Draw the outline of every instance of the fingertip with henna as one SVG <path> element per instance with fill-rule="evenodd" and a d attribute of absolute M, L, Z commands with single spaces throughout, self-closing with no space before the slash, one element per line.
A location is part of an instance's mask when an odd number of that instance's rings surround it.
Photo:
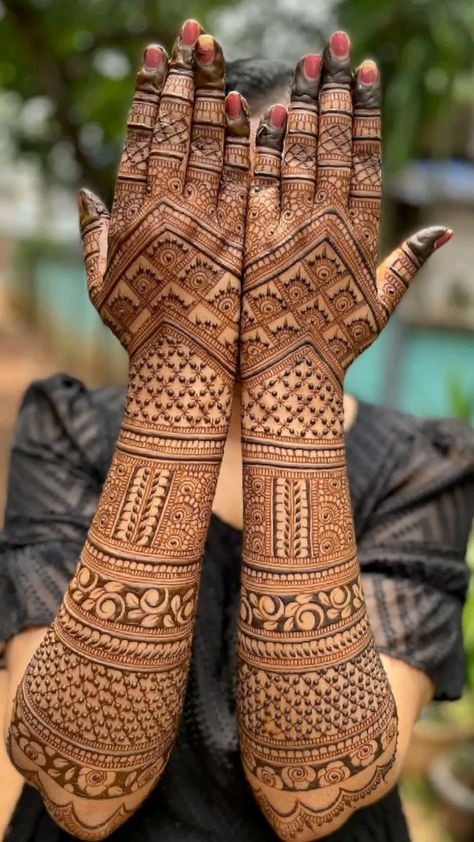
<path fill-rule="evenodd" d="M 438 249 L 445 245 L 445 244 L 451 240 L 454 235 L 454 231 L 451 229 L 446 229 L 446 231 L 435 241 L 434 248 Z"/>
<path fill-rule="evenodd" d="M 316 105 L 318 97 L 322 67 L 322 59 L 320 55 L 316 54 L 308 54 L 300 59 L 296 67 L 292 83 L 291 92 L 291 102 L 304 102 Z"/>
<path fill-rule="evenodd" d="M 379 69 L 374 61 L 367 59 L 360 65 L 355 74 L 354 87 L 354 106 L 365 109 L 368 108 L 380 108 L 381 96 L 381 82 Z"/>
<path fill-rule="evenodd" d="M 453 231 L 445 226 L 431 226 L 418 232 L 407 239 L 407 244 L 421 262 L 422 263 L 430 257 L 434 251 L 440 248 L 448 242 L 453 236 Z"/>
<path fill-rule="evenodd" d="M 352 73 L 350 61 L 350 55 L 351 43 L 348 35 L 345 32 L 339 31 L 332 34 L 324 51 L 323 59 L 324 71 L 324 84 L 333 84 L 350 85 L 352 78 Z"/>
<path fill-rule="evenodd" d="M 364 84 L 372 84 L 378 80 L 379 74 L 378 68 L 375 62 L 371 60 L 365 60 L 358 69 L 358 77 L 360 81 Z"/>
<path fill-rule="evenodd" d="M 256 142 L 257 147 L 264 147 L 272 149 L 276 151 L 282 151 L 287 121 L 288 111 L 284 105 L 278 104 L 268 109 L 262 117 L 259 127 L 257 131 Z"/>
<path fill-rule="evenodd" d="M 286 107 L 282 105 L 276 105 L 271 108 L 270 115 L 270 122 L 273 127 L 278 128 L 283 128 L 286 124 L 288 113 Z"/>
<path fill-rule="evenodd" d="M 195 46 L 195 80 L 197 88 L 204 87 L 224 91 L 225 85 L 225 63 L 222 49 L 220 45 L 212 35 L 206 34 L 202 34 L 198 39 Z"/>
<path fill-rule="evenodd" d="M 96 220 L 101 216 L 108 215 L 108 211 L 104 203 L 88 189 L 82 188 L 77 195 L 77 202 L 81 226 L 86 226 L 91 222 Z"/>
<path fill-rule="evenodd" d="M 194 52 L 196 43 L 203 31 L 201 26 L 196 20 L 188 19 L 184 24 L 180 32 L 173 45 L 171 61 L 171 65 L 186 68 L 187 70 L 192 68 Z"/>
<path fill-rule="evenodd" d="M 196 43 L 203 31 L 199 22 L 193 19 L 187 19 L 182 28 L 181 38 L 182 40 L 182 45 L 186 47 L 192 47 Z"/>
<path fill-rule="evenodd" d="M 349 56 L 351 44 L 349 37 L 344 31 L 337 31 L 331 35 L 329 42 L 329 49 L 335 57 L 341 59 L 346 58 Z"/>
<path fill-rule="evenodd" d="M 317 54 L 307 54 L 303 59 L 303 69 L 306 76 L 308 80 L 314 80 L 318 79 L 320 74 L 321 70 L 322 63 L 321 56 Z"/>
<path fill-rule="evenodd" d="M 144 55 L 144 67 L 148 70 L 157 70 L 165 60 L 165 51 L 160 45 L 152 44 L 146 48 Z"/>
<path fill-rule="evenodd" d="M 225 102 L 225 107 L 227 118 L 227 126 L 230 136 L 249 137 L 250 133 L 249 110 L 246 100 L 238 91 L 231 91 L 227 96 Z"/>
<path fill-rule="evenodd" d="M 242 109 L 242 100 L 239 92 L 235 91 L 230 91 L 226 98 L 226 110 L 227 114 L 230 119 L 235 119 L 239 117 L 241 113 Z"/>
<path fill-rule="evenodd" d="M 204 34 L 200 35 L 196 43 L 196 51 L 199 59 L 202 63 L 207 65 L 212 63 L 216 54 L 216 42 L 212 35 Z"/>

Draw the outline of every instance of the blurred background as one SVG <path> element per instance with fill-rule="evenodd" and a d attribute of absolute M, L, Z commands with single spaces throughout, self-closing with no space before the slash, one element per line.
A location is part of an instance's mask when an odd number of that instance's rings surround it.
<path fill-rule="evenodd" d="M 373 56 L 381 67 L 384 85 L 385 189 L 383 249 L 388 250 L 416 228 L 436 222 L 453 227 L 457 238 L 431 260 L 385 333 L 349 372 L 347 387 L 361 398 L 427 416 L 451 415 L 474 422 L 474 0 L 220 0 L 80 0 L 0 0 L 0 502 L 2 508 L 11 432 L 22 391 L 32 379 L 65 369 L 94 385 L 125 381 L 126 361 L 118 343 L 101 324 L 87 297 L 76 218 L 75 195 L 78 186 L 87 185 L 110 203 L 135 72 L 146 42 L 159 41 L 169 49 L 183 19 L 194 16 L 220 39 L 228 59 L 258 55 L 294 61 L 305 52 L 318 51 L 332 30 L 345 27 L 352 37 L 355 62 Z M 472 842 L 474 838 L 474 586 L 472 582 L 464 619 L 469 682 L 461 703 L 431 706 L 418 727 L 404 778 L 404 798 L 415 842 Z M 474 568 L 474 546 L 471 541 L 471 563 Z"/>

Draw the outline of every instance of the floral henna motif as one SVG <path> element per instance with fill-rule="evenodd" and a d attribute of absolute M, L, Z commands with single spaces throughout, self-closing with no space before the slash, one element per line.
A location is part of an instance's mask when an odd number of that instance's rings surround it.
<path fill-rule="evenodd" d="M 352 79 L 347 35 L 335 33 L 323 57 L 306 56 L 297 67 L 286 128 L 284 110 L 278 105 L 265 115 L 257 136 L 257 150 L 249 202 L 241 325 L 242 425 L 244 465 L 244 551 L 239 639 L 239 681 L 238 708 L 241 748 L 246 774 L 265 813 L 282 839 L 311 840 L 336 828 L 353 808 L 373 800 L 394 763 L 397 741 L 397 716 L 393 696 L 372 638 L 360 583 L 345 455 L 343 416 L 343 379 L 348 366 L 375 339 L 422 262 L 446 236 L 446 229 L 430 229 L 404 244 L 376 271 L 380 205 L 380 147 L 379 74 L 374 64 L 366 61 Z"/>
<path fill-rule="evenodd" d="M 90 298 L 130 355 L 130 373 L 127 406 L 114 457 L 80 561 L 54 623 L 30 664 L 18 691 L 9 739 L 11 758 L 27 779 L 40 788 L 52 816 L 70 832 L 85 839 L 99 839 L 109 834 L 136 809 L 162 774 L 178 730 L 189 662 L 203 548 L 231 410 L 232 393 L 236 371 L 244 224 L 247 197 L 249 125 L 244 102 L 234 93 L 231 110 L 224 99 L 224 62 L 220 46 L 193 21 L 188 21 L 174 48 L 169 67 L 163 50 L 153 45 L 146 51 L 144 68 L 139 73 L 111 219 L 98 199 L 83 191 L 79 202 Z"/>

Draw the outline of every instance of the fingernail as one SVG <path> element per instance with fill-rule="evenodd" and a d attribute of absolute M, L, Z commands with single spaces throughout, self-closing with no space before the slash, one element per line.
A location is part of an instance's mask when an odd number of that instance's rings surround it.
<path fill-rule="evenodd" d="M 287 118 L 287 110 L 284 106 L 280 105 L 276 105 L 271 109 L 270 120 L 271 125 L 277 128 L 281 128 L 285 125 Z"/>
<path fill-rule="evenodd" d="M 346 33 L 342 31 L 340 31 L 333 34 L 330 39 L 329 44 L 331 51 L 335 57 L 342 59 L 348 57 L 350 50 L 350 40 Z"/>
<path fill-rule="evenodd" d="M 146 68 L 151 69 L 157 69 L 161 64 L 164 58 L 164 52 L 162 48 L 156 45 L 151 45 L 145 50 L 144 63 Z"/>
<path fill-rule="evenodd" d="M 437 249 L 441 247 L 447 243 L 453 237 L 454 233 L 452 229 L 448 229 L 435 241 L 434 248 Z"/>
<path fill-rule="evenodd" d="M 240 116 L 242 109 L 242 103 L 240 93 L 233 91 L 228 94 L 226 101 L 226 112 L 230 118 L 234 119 Z"/>
<path fill-rule="evenodd" d="M 183 26 L 182 33 L 182 44 L 185 46 L 191 46 L 195 44 L 199 37 L 202 31 L 200 24 L 196 20 L 188 19 Z"/>
<path fill-rule="evenodd" d="M 309 79 L 317 79 L 320 73 L 321 65 L 321 56 L 314 54 L 310 54 L 305 57 L 303 65 L 305 75 Z"/>
<path fill-rule="evenodd" d="M 377 65 L 372 60 L 368 60 L 363 62 L 358 71 L 359 80 L 365 84 L 372 84 L 378 79 L 379 73 Z"/>
<path fill-rule="evenodd" d="M 214 59 L 216 51 L 215 42 L 214 38 L 210 35 L 205 34 L 199 37 L 196 47 L 200 62 L 204 64 L 211 64 Z"/>

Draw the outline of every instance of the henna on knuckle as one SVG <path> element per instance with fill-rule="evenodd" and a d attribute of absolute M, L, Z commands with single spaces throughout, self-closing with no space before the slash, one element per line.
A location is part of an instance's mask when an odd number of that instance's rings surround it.
<path fill-rule="evenodd" d="M 98 507 L 73 578 L 54 623 L 33 658 L 18 689 L 9 739 L 11 759 L 26 778 L 41 790 L 50 813 L 66 830 L 85 839 L 104 839 L 135 811 L 162 775 L 178 731 L 186 685 L 203 551 L 230 415 L 236 371 L 244 226 L 227 234 L 209 201 L 198 191 L 176 194 L 164 180 L 151 196 L 141 192 L 142 211 L 129 219 L 129 196 L 122 182 L 113 215 L 120 216 L 108 254 L 99 248 L 105 209 L 90 194 L 81 194 L 81 216 L 92 288 L 98 296 L 100 313 L 130 354 L 128 395 L 123 423 Z M 175 79 L 183 66 L 186 75 L 201 28 L 193 21 L 183 29 L 174 52 Z M 99 259 L 107 259 L 106 273 L 97 279 Z M 166 164 L 166 155 L 155 149 L 155 161 Z M 155 69 L 142 83 L 155 85 Z M 239 199 L 244 207 L 246 193 L 241 184 Z"/>
<path fill-rule="evenodd" d="M 280 208 L 278 186 L 252 194 L 247 230 L 241 329 L 242 427 L 244 470 L 244 536 L 239 647 L 238 715 L 244 768 L 263 811 L 281 838 L 302 840 L 322 837 L 339 826 L 356 806 L 378 799 L 384 791 L 396 758 L 397 716 L 394 699 L 371 633 L 362 590 L 346 466 L 343 418 L 343 379 L 349 364 L 374 340 L 381 328 L 380 304 L 377 290 L 374 237 L 380 209 L 362 197 L 358 206 L 348 201 L 349 155 L 352 142 L 350 88 L 352 78 L 347 35 L 338 32 L 324 53 L 324 121 L 319 153 L 329 165 L 316 173 L 315 201 L 298 211 L 303 191 L 309 193 L 298 156 L 286 155 L 284 176 L 296 179 Z M 280 150 L 283 138 L 266 116 L 257 146 Z M 299 62 L 294 86 L 300 109 L 311 99 Z M 364 102 L 374 109 L 375 93 L 367 92 Z M 265 148 L 256 174 L 265 172 Z M 289 130 L 298 124 L 290 111 Z M 378 147 L 369 150 L 375 161 Z M 368 157 L 361 166 L 371 168 Z"/>

